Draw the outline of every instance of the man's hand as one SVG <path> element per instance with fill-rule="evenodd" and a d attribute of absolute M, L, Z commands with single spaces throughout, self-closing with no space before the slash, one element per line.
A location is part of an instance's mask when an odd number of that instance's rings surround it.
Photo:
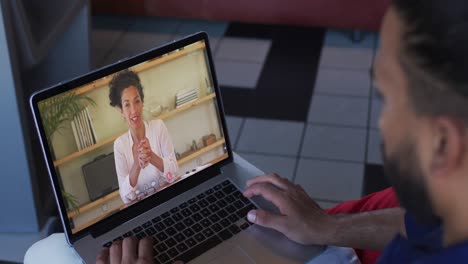
<path fill-rule="evenodd" d="M 148 237 L 138 240 L 134 237 L 129 237 L 121 241 L 117 241 L 113 243 L 110 249 L 105 249 L 98 255 L 96 260 L 96 264 L 105 264 L 109 263 L 114 264 L 119 264 L 124 263 L 128 264 L 132 263 L 141 264 L 149 264 L 153 263 L 153 254 L 152 239 Z"/>
<path fill-rule="evenodd" d="M 262 210 L 253 210 L 248 213 L 248 217 L 249 221 L 262 226 L 274 229 L 282 233 L 290 239 L 302 244 L 312 244 L 323 245 L 328 244 L 336 229 L 336 217 L 326 214 L 307 194 L 301 186 L 292 183 L 286 179 L 282 178 L 275 174 L 256 177 L 247 182 L 247 188 L 244 192 L 244 196 L 248 198 L 259 195 L 271 202 L 278 207 L 280 211 L 280 215 L 275 214 Z"/>

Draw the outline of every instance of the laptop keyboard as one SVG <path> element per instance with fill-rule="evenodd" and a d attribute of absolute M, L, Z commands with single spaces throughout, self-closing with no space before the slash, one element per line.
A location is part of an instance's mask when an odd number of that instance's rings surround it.
<path fill-rule="evenodd" d="M 103 245 L 105 247 L 110 247 L 113 241 L 122 240 L 126 237 L 135 236 L 139 239 L 149 236 L 153 237 L 153 245 L 155 252 L 154 263 L 171 263 L 176 260 L 180 260 L 186 263 L 200 255 L 224 241 L 229 239 L 242 230 L 247 228 L 252 224 L 245 219 L 248 211 L 256 208 L 230 181 L 226 180 L 212 188 L 197 195 L 176 207 L 129 231 Z"/>

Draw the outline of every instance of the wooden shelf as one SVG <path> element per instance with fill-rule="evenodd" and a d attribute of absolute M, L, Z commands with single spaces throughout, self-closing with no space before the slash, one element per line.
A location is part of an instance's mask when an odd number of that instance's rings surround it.
<path fill-rule="evenodd" d="M 136 65 L 130 69 L 136 72 L 142 72 L 163 63 L 176 59 L 180 57 L 188 54 L 195 51 L 205 48 L 205 42 L 198 42 L 183 48 L 185 49 L 175 51 L 161 57 L 156 58 L 152 60 Z M 74 91 L 77 94 L 82 94 L 87 93 L 95 89 L 101 88 L 101 87 L 106 85 L 112 80 L 113 74 L 108 76 L 100 79 L 90 84 L 81 87 Z"/>
<path fill-rule="evenodd" d="M 79 213 L 75 210 L 70 211 L 69 210 L 67 214 L 69 218 L 73 218 L 79 214 L 84 213 L 105 203 L 119 195 L 119 190 L 117 190 L 101 198 L 89 203 L 79 207 Z M 212 144 L 202 148 L 184 158 L 178 160 L 178 164 L 181 165 L 190 161 L 212 150 L 225 144 L 225 139 L 223 138 Z M 226 158 L 228 154 L 222 154 L 224 155 L 212 161 L 207 163 L 213 163 L 219 160 Z"/>
<path fill-rule="evenodd" d="M 190 161 L 218 147 L 223 145 L 225 142 L 225 138 L 221 139 L 212 144 L 200 149 L 193 153 L 185 157 L 178 160 L 178 164 L 181 165 Z"/>
<path fill-rule="evenodd" d="M 119 190 L 117 190 L 113 192 L 92 202 L 91 202 L 79 207 L 79 213 L 75 210 L 70 211 L 69 210 L 67 214 L 69 218 L 72 218 L 79 214 L 84 213 L 90 210 L 107 202 L 118 196 L 119 196 Z"/>
<path fill-rule="evenodd" d="M 118 134 L 99 142 L 98 143 L 86 148 L 68 155 L 61 159 L 54 161 L 54 166 L 57 167 L 65 163 L 83 155 L 113 142 L 120 136 L 127 132 L 123 132 Z M 167 119 L 177 114 L 187 110 L 198 105 L 206 103 L 210 101 L 215 98 L 215 94 L 214 92 L 191 103 L 187 104 L 168 112 L 163 113 L 151 119 L 160 119 L 162 120 Z"/>
<path fill-rule="evenodd" d="M 115 212 L 113 211 L 111 211 L 98 217 L 79 226 L 72 229 L 72 233 L 76 233 L 98 222 L 107 217 L 113 213 Z"/>

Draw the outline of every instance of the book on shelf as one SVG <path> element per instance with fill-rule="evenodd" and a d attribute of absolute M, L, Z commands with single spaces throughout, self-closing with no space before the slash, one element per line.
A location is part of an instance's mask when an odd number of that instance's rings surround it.
<path fill-rule="evenodd" d="M 77 129 L 78 138 L 80 143 L 80 147 L 79 150 L 85 148 L 85 142 L 84 140 L 82 128 L 80 114 L 77 114 L 74 120 L 76 125 Z"/>
<path fill-rule="evenodd" d="M 92 120 L 91 115 L 89 111 L 89 110 L 88 106 L 85 110 L 86 110 L 87 115 L 89 122 L 90 128 L 91 126 L 91 131 L 93 136 L 94 144 L 96 144 L 98 142 L 97 133 L 96 133 L 94 125 Z"/>
<path fill-rule="evenodd" d="M 89 147 L 97 143 L 97 137 L 92 119 L 90 114 L 88 108 L 85 108 L 72 120 L 71 125 L 78 151 L 88 147 Z"/>
<path fill-rule="evenodd" d="M 192 96 L 194 97 L 190 97 L 183 99 L 179 100 L 178 99 L 176 103 L 177 105 L 181 105 L 186 103 L 190 101 L 196 100 L 199 98 L 196 96 Z"/>
<path fill-rule="evenodd" d="M 176 98 L 178 98 L 193 94 L 194 92 L 196 95 L 196 90 L 194 89 L 188 89 L 186 90 L 182 90 L 177 92 L 176 94 Z"/>
<path fill-rule="evenodd" d="M 81 150 L 82 148 L 82 146 L 78 136 L 77 128 L 76 124 L 75 119 L 71 121 L 71 125 L 75 141 L 76 145 L 78 150 Z"/>
<path fill-rule="evenodd" d="M 79 114 L 80 123 L 82 134 L 84 144 L 84 148 L 88 147 L 89 143 L 86 129 L 85 122 L 82 110 Z"/>
<path fill-rule="evenodd" d="M 88 147 L 94 144 L 93 140 L 92 139 L 91 130 L 89 124 L 89 120 L 87 116 L 86 110 L 85 108 L 82 112 L 82 116 L 84 123 L 85 130 L 87 139 L 87 147 Z"/>
<path fill-rule="evenodd" d="M 188 90 L 178 91 L 180 92 L 176 93 L 176 108 L 177 108 L 192 102 L 198 99 L 198 94 L 196 90 L 194 89 L 190 89 Z"/>

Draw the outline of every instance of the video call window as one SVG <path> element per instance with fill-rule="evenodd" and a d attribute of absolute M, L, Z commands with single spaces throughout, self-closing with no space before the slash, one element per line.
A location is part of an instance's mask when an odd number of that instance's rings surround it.
<path fill-rule="evenodd" d="M 62 193 L 72 225 L 72 232 L 75 233 L 131 205 L 228 157 L 225 147 L 225 141 L 204 42 L 200 41 L 170 53 L 105 77 L 39 103 L 39 110 Z"/>

